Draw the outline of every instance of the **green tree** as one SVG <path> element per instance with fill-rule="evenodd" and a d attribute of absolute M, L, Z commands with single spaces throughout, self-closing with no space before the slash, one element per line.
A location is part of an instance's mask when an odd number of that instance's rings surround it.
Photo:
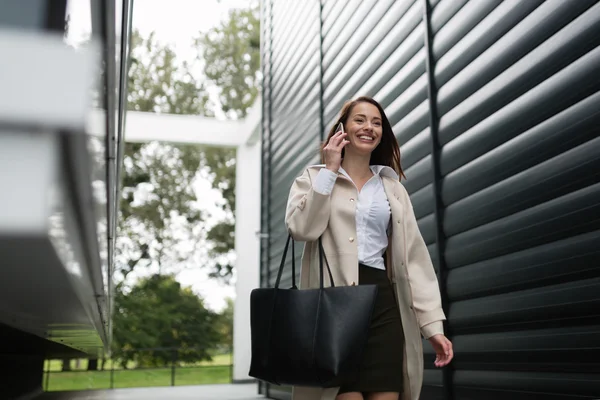
<path fill-rule="evenodd" d="M 137 350 L 155 348 L 178 349 L 177 360 L 184 362 L 193 362 L 211 359 L 210 350 L 214 349 L 220 341 L 218 328 L 219 316 L 205 307 L 201 299 L 188 288 L 182 288 L 172 275 L 156 275 L 140 280 L 128 293 L 118 292 L 115 301 L 114 325 L 115 327 L 113 335 L 116 348 L 114 355 L 125 368 L 131 360 L 142 366 L 165 366 L 173 360 L 173 350 Z"/>
<path fill-rule="evenodd" d="M 218 315 L 218 321 L 216 325 L 216 328 L 219 333 L 220 341 L 220 347 L 225 351 L 231 351 L 233 344 L 233 333 L 234 311 L 234 300 L 230 298 L 226 298 L 226 307 Z"/>
<path fill-rule="evenodd" d="M 193 184 L 201 164 L 201 151 L 195 146 L 166 143 L 125 143 L 124 168 L 119 225 L 117 268 L 121 283 L 139 265 L 152 267 L 161 272 L 165 265 L 172 267 L 185 262 L 194 262 L 193 256 L 203 236 L 203 215 L 196 205 L 197 199 Z M 193 76 L 187 63 L 179 63 L 173 50 L 168 46 L 157 42 L 152 34 L 145 40 L 138 32 L 134 31 L 132 37 L 132 58 L 128 84 L 128 109 L 138 111 L 179 114 L 212 115 L 206 90 Z M 191 247 L 185 243 L 193 243 Z"/>
<path fill-rule="evenodd" d="M 243 118 L 254 101 L 258 93 L 260 85 L 260 26 L 258 3 L 254 1 L 248 9 L 234 9 L 229 12 L 228 18 L 196 39 L 199 52 L 199 58 L 204 62 L 204 72 L 209 81 L 215 85 L 218 91 L 221 109 L 232 119 Z"/>
<path fill-rule="evenodd" d="M 172 227 L 171 212 L 175 208 L 176 219 L 186 215 L 189 219 L 189 238 L 202 238 L 201 226 L 202 214 L 190 206 L 193 202 L 192 183 L 196 171 L 203 166 L 209 170 L 213 188 L 220 190 L 224 200 L 222 205 L 226 216 L 208 231 L 205 236 L 209 259 L 204 265 L 209 268 L 211 276 L 226 280 L 232 277 L 235 222 L 235 149 L 165 144 L 155 145 L 127 143 L 125 154 L 125 170 L 122 205 L 124 239 L 121 244 L 127 251 L 120 263 L 120 273 L 124 279 L 138 265 L 164 264 L 175 260 L 181 263 L 185 258 L 173 252 L 177 243 L 168 227 Z M 204 71 L 208 81 L 203 85 L 193 76 L 187 63 L 179 64 L 172 49 L 157 42 L 152 34 L 147 40 L 134 31 L 132 39 L 132 63 L 129 76 L 129 110 L 189 114 L 210 116 L 215 115 L 206 90 L 207 85 L 216 86 L 220 92 L 240 93 L 244 96 L 220 96 L 221 106 L 230 118 L 241 118 L 246 115 L 248 106 L 254 102 L 258 93 L 259 45 L 259 32 L 258 7 L 245 10 L 234 10 L 228 20 L 195 41 L 204 56 Z M 135 200 L 141 189 L 149 187 L 159 191 L 150 203 L 141 204 Z M 228 65 L 222 75 L 218 75 L 212 64 L 224 62 Z M 183 172 L 179 177 L 163 172 L 174 166 Z M 186 192 L 184 196 L 178 196 L 182 187 Z M 234 54 L 218 61 L 223 54 Z"/>
<path fill-rule="evenodd" d="M 160 272 L 172 272 L 186 265 L 197 266 L 198 248 L 204 235 L 203 214 L 197 205 L 197 195 L 194 191 L 194 182 L 201 164 L 201 152 L 195 146 L 166 143 L 127 143 L 124 148 L 123 176 L 118 224 L 117 249 L 115 271 L 117 284 L 115 292 L 115 316 L 113 320 L 114 350 L 121 356 L 128 360 L 121 347 L 154 347 L 161 343 L 155 336 L 160 334 L 150 326 L 138 325 L 123 318 L 132 300 L 128 297 L 126 284 L 130 274 L 141 267 Z M 179 62 L 170 47 L 156 41 L 153 34 L 145 39 L 135 30 L 132 36 L 132 59 L 128 79 L 128 109 L 136 111 L 181 114 L 212 115 L 205 89 L 192 75 L 188 64 Z M 131 342 L 125 339 L 131 334 Z"/>
<path fill-rule="evenodd" d="M 221 206 L 225 212 L 225 218 L 217 223 L 208 230 L 206 237 L 208 244 L 208 254 L 211 260 L 208 265 L 210 269 L 209 276 L 227 281 L 231 278 L 233 271 L 233 264 L 235 241 L 235 217 L 234 219 L 235 208 L 236 154 L 235 149 L 219 148 L 206 148 L 203 153 L 203 165 L 210 169 L 211 177 L 212 187 L 220 191 L 224 200 Z"/>
<path fill-rule="evenodd" d="M 131 61 L 128 84 L 128 106 L 129 110 L 178 114 L 188 114 L 214 116 L 205 87 L 195 78 L 191 71 L 192 66 L 185 62 L 179 62 L 173 49 L 169 46 L 156 41 L 154 33 L 150 34 L 148 38 L 144 38 L 135 29 L 132 33 L 131 54 Z"/>
<path fill-rule="evenodd" d="M 260 83 L 260 26 L 258 2 L 253 1 L 249 8 L 230 11 L 228 18 L 216 27 L 201 35 L 196 40 L 199 57 L 204 66 L 204 73 L 209 83 L 218 89 L 220 108 L 225 112 L 228 118 L 234 119 L 245 118 L 249 108 L 255 101 L 259 91 Z M 209 255 L 214 259 L 211 276 L 227 279 L 231 276 L 233 269 L 232 261 L 233 257 L 235 221 L 235 150 L 218 148 L 204 150 L 204 165 L 208 167 L 213 175 L 212 186 L 222 191 L 225 202 L 223 206 L 228 216 L 209 230 L 207 238 L 211 244 Z"/>

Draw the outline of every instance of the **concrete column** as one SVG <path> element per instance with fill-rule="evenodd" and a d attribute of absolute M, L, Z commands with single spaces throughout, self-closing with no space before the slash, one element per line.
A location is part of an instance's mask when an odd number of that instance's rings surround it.
<path fill-rule="evenodd" d="M 254 143 L 240 145 L 237 150 L 236 187 L 236 219 L 235 238 L 236 260 L 236 294 L 234 314 L 234 333 L 233 376 L 234 382 L 242 382 L 252 379 L 248 374 L 251 360 L 250 317 L 250 305 L 249 301 L 251 290 L 260 286 L 259 272 L 260 254 L 260 241 L 256 233 L 260 230 L 261 186 L 261 145 L 259 140 Z"/>

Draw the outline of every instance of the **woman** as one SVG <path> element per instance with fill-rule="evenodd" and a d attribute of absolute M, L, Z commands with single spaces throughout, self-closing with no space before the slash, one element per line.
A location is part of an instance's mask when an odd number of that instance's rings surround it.
<path fill-rule="evenodd" d="M 422 384 L 423 362 L 421 334 L 431 343 L 436 352 L 435 367 L 443 367 L 453 359 L 452 343 L 443 334 L 444 313 L 442 309 L 438 284 L 428 251 L 420 233 L 408 194 L 400 182 L 401 171 L 399 147 L 383 109 L 374 99 L 361 97 L 344 105 L 339 120 L 332 128 L 322 149 L 322 165 L 309 167 L 293 184 L 287 204 L 286 226 L 294 239 L 306 242 L 302 263 L 301 288 L 314 288 L 319 286 L 317 239 L 321 237 L 336 285 L 378 284 L 378 294 L 358 379 L 339 388 L 328 389 L 295 387 L 293 398 L 297 400 L 398 400 L 418 400 Z M 341 121 L 345 131 L 335 129 Z"/>

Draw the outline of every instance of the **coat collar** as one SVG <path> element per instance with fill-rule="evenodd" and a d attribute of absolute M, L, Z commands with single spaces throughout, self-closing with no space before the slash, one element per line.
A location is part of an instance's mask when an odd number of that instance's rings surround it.
<path fill-rule="evenodd" d="M 382 177 L 388 177 L 399 181 L 399 176 L 391 167 L 382 165 L 371 165 L 370 168 L 372 172 L 376 175 L 380 175 Z M 325 164 L 319 164 L 308 167 L 308 168 L 321 170 L 319 169 L 325 168 Z M 347 173 L 341 168 L 337 175 L 341 174 L 348 177 Z"/>

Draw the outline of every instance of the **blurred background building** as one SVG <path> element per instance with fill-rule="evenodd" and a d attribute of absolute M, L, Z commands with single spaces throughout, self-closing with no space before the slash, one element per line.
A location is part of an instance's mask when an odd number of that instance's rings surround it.
<path fill-rule="evenodd" d="M 38 0 L 14 1 L 0 1 L 0 184 L 3 193 L 0 200 L 0 398 L 17 398 L 41 390 L 44 358 L 99 357 L 108 349 L 111 338 L 112 286 L 115 234 L 122 160 L 131 1 L 89 2 L 91 13 L 87 21 L 76 21 L 90 27 L 91 35 L 83 46 L 73 46 L 68 39 L 69 18 L 66 1 Z M 97 109 L 95 136 L 87 128 L 91 108 Z"/>
<path fill-rule="evenodd" d="M 235 331 L 235 364 L 232 355 L 233 330 L 228 319 L 205 324 L 220 316 L 202 306 L 202 299 L 192 294 L 191 318 L 206 318 L 190 329 L 198 331 L 192 361 L 209 357 L 223 341 L 227 364 L 218 367 L 228 381 L 247 381 L 250 352 L 249 331 L 249 311 L 244 311 L 251 288 L 259 286 L 258 263 L 259 259 L 260 159 L 260 100 L 237 120 L 216 119 L 193 98 L 202 96 L 200 86 L 179 72 L 170 48 L 132 31 L 133 1 L 97 1 L 13 0 L 0 3 L 0 47 L 3 61 L 0 66 L 0 180 L 5 191 L 0 202 L 0 356 L 0 399 L 30 399 L 49 387 L 49 377 L 57 377 L 56 364 L 66 372 L 91 372 L 88 388 L 114 388 L 114 368 L 127 353 L 138 351 L 126 368 L 138 367 L 146 356 L 151 367 L 165 355 L 179 366 L 186 358 L 180 347 L 136 349 L 122 338 L 140 328 L 157 337 L 163 334 L 144 320 L 146 311 L 137 308 L 137 325 L 131 320 L 114 325 L 124 310 L 115 308 L 115 289 L 141 260 L 153 269 L 153 244 L 134 243 L 133 250 L 119 246 L 117 228 L 121 236 L 131 234 L 119 224 L 140 206 L 137 193 L 130 192 L 150 183 L 152 176 L 172 173 L 161 164 L 130 172 L 140 160 L 131 157 L 157 143 L 166 143 L 162 151 L 191 151 L 192 166 L 204 152 L 198 145 L 234 150 L 210 153 L 214 157 L 233 154 L 233 175 L 242 181 L 231 189 L 245 207 L 231 210 L 240 225 L 232 230 L 232 245 L 244 267 L 237 275 L 237 298 L 242 303 L 227 316 L 240 327 Z M 173 199 L 203 200 L 192 193 L 196 188 L 174 188 Z M 173 224 L 168 210 L 149 216 L 158 224 Z M 196 213 L 183 216 L 195 226 L 199 220 L 197 209 L 185 208 Z M 142 235 L 129 237 L 130 241 L 156 240 Z M 174 384 L 169 364 L 164 375 Z M 67 388 L 82 388 L 78 378 Z M 203 376 L 191 382 L 212 382 Z M 156 228 L 138 223 L 137 229 Z M 190 264 L 197 262 L 188 250 Z M 79 360 L 88 360 L 82 371 Z M 173 84 L 166 88 L 161 77 Z M 179 293 L 185 296 L 191 292 L 185 288 Z M 137 203 L 127 211 L 120 208 Z M 178 157 L 167 157 L 167 164 Z M 122 295 L 132 288 L 117 291 Z M 139 53 L 130 53 L 135 45 Z"/>

